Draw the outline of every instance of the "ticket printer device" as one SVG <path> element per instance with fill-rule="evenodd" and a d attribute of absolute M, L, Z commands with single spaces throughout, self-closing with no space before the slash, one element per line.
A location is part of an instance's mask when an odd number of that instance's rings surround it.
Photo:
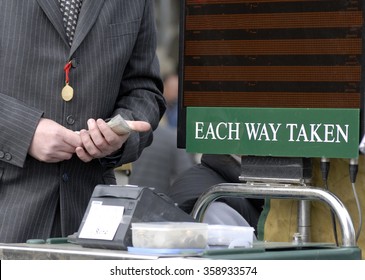
<path fill-rule="evenodd" d="M 132 223 L 145 222 L 163 222 L 167 221 L 190 222 L 197 222 L 194 218 L 179 208 L 166 196 L 156 193 L 150 188 L 127 185 L 123 186 L 111 185 L 97 185 L 94 190 L 76 236 L 76 243 L 84 247 L 96 248 L 115 249 L 125 250 L 127 247 L 132 246 L 132 234 L 131 227 Z"/>

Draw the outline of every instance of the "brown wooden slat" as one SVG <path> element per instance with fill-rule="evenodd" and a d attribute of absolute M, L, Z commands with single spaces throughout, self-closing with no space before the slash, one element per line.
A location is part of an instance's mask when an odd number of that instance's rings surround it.
<path fill-rule="evenodd" d="M 184 80 L 189 81 L 276 81 L 299 82 L 339 82 L 343 81 L 348 82 L 359 82 L 361 78 L 361 66 L 186 66 L 184 72 Z"/>
<path fill-rule="evenodd" d="M 345 28 L 358 27 L 362 26 L 363 20 L 361 11 L 341 11 L 337 12 L 318 12 L 294 13 L 242 14 L 216 15 L 202 15 L 186 16 L 185 31 L 196 30 L 214 30 L 237 29 L 275 29 L 279 28 L 283 29 L 288 28 Z"/>
<path fill-rule="evenodd" d="M 346 93 L 342 94 L 336 93 L 314 93 L 268 92 L 194 92 L 188 91 L 184 93 L 184 106 L 189 107 L 191 106 L 196 107 L 262 107 L 285 108 L 360 108 L 360 93 Z"/>
<path fill-rule="evenodd" d="M 214 40 L 192 41 L 185 41 L 185 55 L 191 56 L 210 55 L 292 55 L 325 55 L 329 54 L 338 55 L 358 55 L 362 53 L 362 38 L 356 38 L 352 39 L 303 39 L 281 40 Z"/>
<path fill-rule="evenodd" d="M 187 0 L 186 3 L 187 5 L 191 5 L 210 4 L 235 4 L 246 3 L 250 3 L 253 5 L 260 3 L 264 3 L 287 2 L 298 2 L 298 0 L 255 0 L 257 1 L 249 0 Z M 322 0 L 310 0 L 313 1 L 324 1 Z"/>

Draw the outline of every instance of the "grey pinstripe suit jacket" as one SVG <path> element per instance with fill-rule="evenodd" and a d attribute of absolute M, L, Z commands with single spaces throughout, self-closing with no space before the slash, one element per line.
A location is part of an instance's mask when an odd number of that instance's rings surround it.
<path fill-rule="evenodd" d="M 129 139 L 120 152 L 111 157 L 86 163 L 81 162 L 76 156 L 70 160 L 55 164 L 50 164 L 39 162 L 27 154 L 37 123 L 41 117 L 49 118 L 75 131 L 86 127 L 87 118 L 108 118 L 118 113 L 127 119 L 149 121 L 155 130 L 166 107 L 162 95 L 162 85 L 159 75 L 159 67 L 155 52 L 156 42 L 152 0 L 84 0 L 72 48 L 68 46 L 57 0 L 0 0 L 0 189 L 0 242 L 22 242 L 30 238 L 49 238 L 58 202 L 60 206 L 62 233 L 64 237 L 77 231 L 93 189 L 98 184 L 103 183 L 110 184 L 115 183 L 113 168 L 124 163 L 134 161 L 152 140 L 152 133 L 132 133 Z M 70 83 L 75 91 L 74 97 L 69 103 L 61 99 L 60 93 L 65 82 L 64 64 L 69 60 L 73 61 L 70 76 Z"/>

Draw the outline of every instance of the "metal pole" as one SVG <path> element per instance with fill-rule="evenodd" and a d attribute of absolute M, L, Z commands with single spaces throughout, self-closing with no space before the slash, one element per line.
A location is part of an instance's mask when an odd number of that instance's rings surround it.
<path fill-rule="evenodd" d="M 300 200 L 298 203 L 298 232 L 303 242 L 310 242 L 311 240 L 310 227 L 311 229 L 311 221 L 310 223 L 311 213 L 310 208 L 311 202 L 308 200 Z"/>

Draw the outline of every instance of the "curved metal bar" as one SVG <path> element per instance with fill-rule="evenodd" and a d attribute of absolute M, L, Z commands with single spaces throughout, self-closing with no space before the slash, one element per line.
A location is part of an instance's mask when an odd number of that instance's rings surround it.
<path fill-rule="evenodd" d="M 342 239 L 342 247 L 352 247 L 356 246 L 355 232 L 351 217 L 343 203 L 332 193 L 324 189 L 309 186 L 289 185 L 274 184 L 252 183 L 240 183 L 236 184 L 232 183 L 224 183 L 213 186 L 206 192 L 202 194 L 195 204 L 192 213 L 193 217 L 198 220 L 201 221 L 208 206 L 212 202 L 222 197 L 234 197 L 241 196 L 251 198 L 264 198 L 269 197 L 273 198 L 286 199 L 319 200 L 325 202 L 333 209 L 337 216 L 341 227 Z"/>

